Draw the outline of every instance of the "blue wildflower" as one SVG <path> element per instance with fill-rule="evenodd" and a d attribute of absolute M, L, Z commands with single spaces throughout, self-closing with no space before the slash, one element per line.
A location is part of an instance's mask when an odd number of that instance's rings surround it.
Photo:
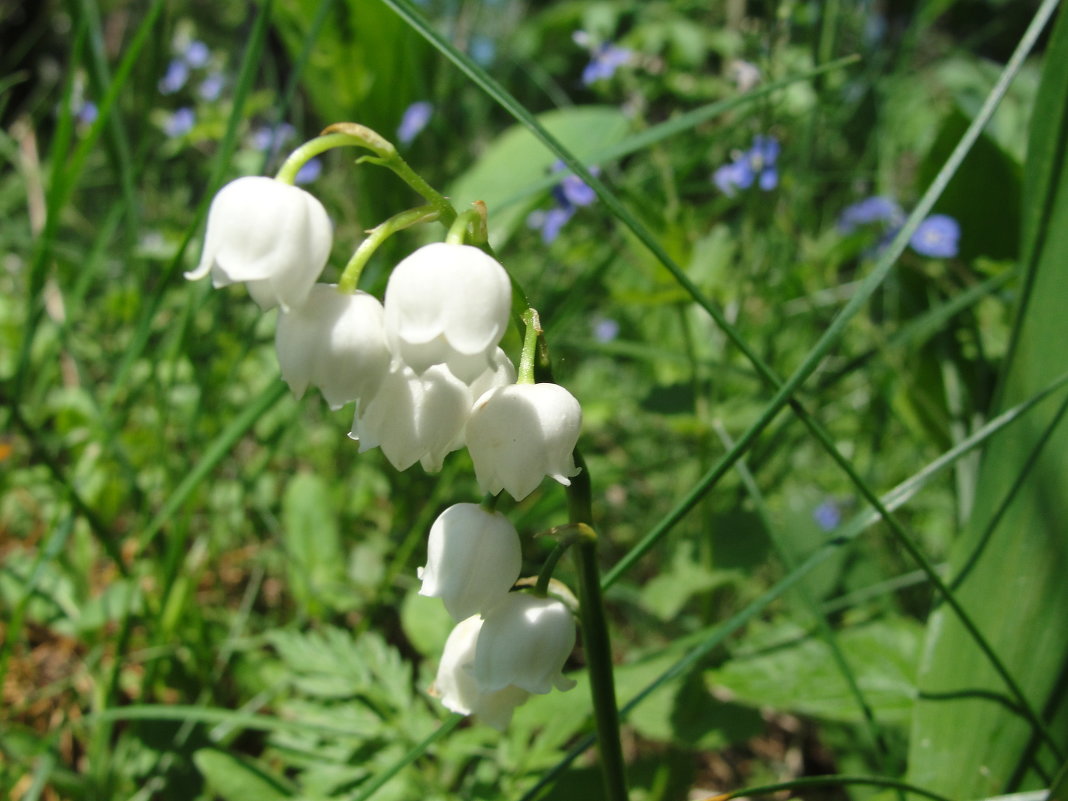
<path fill-rule="evenodd" d="M 174 59 L 169 63 L 166 71 L 158 86 L 160 92 L 165 95 L 175 93 L 182 89 L 188 80 L 189 74 L 189 66 L 182 60 Z"/>
<path fill-rule="evenodd" d="M 910 239 L 910 246 L 919 254 L 933 258 L 953 258 L 959 253 L 960 224 L 953 218 L 943 214 L 934 214 L 925 219 L 918 227 Z"/>
<path fill-rule="evenodd" d="M 817 524 L 825 531 L 829 532 L 837 528 L 841 521 L 841 510 L 838 504 L 832 499 L 827 499 L 820 504 L 813 512 L 813 517 Z"/>
<path fill-rule="evenodd" d="M 571 218 L 579 207 L 590 205 L 596 201 L 596 193 L 577 176 L 569 173 L 552 189 L 551 195 L 556 204 L 554 208 L 547 211 L 538 210 L 531 213 L 527 220 L 528 226 L 541 231 L 543 242 L 548 245 L 557 238 L 561 229 Z M 566 168 L 561 161 L 556 161 L 552 167 L 553 172 L 559 172 Z M 599 168 L 591 166 L 591 171 L 595 174 L 599 173 Z"/>
<path fill-rule="evenodd" d="M 600 317 L 595 319 L 593 326 L 593 335 L 595 340 L 602 343 L 610 342 L 616 339 L 620 331 L 620 325 L 615 319 Z"/>
<path fill-rule="evenodd" d="M 95 122 L 98 116 L 98 108 L 94 102 L 86 100 L 76 112 L 75 117 L 78 122 L 85 125 L 90 125 Z"/>
<path fill-rule="evenodd" d="M 182 107 L 173 112 L 165 123 L 164 130 L 167 136 L 173 138 L 177 138 L 183 136 L 191 131 L 195 124 L 196 119 L 193 109 L 188 107 Z"/>
<path fill-rule="evenodd" d="M 298 185 L 304 185 L 313 182 L 321 175 L 322 169 L 322 163 L 320 159 L 316 158 L 312 158 L 305 163 L 300 169 L 295 177 L 295 183 Z"/>
<path fill-rule="evenodd" d="M 205 66 L 208 62 L 210 58 L 210 50 L 204 42 L 197 40 L 193 40 L 189 44 L 183 54 L 183 58 L 186 64 L 194 68 L 199 68 Z"/>
<path fill-rule="evenodd" d="M 403 113 L 402 118 L 397 130 L 398 140 L 403 144 L 408 144 L 416 138 L 424 129 L 431 119 L 434 109 L 433 104 L 427 101 L 418 101 L 411 104 Z"/>
<path fill-rule="evenodd" d="M 198 88 L 198 94 L 204 100 L 210 102 L 217 100 L 221 94 L 223 88 L 225 84 L 225 78 L 221 73 L 215 72 L 208 75 L 200 84 Z"/>
<path fill-rule="evenodd" d="M 280 150 L 284 143 L 294 136 L 296 132 L 292 125 L 288 123 L 283 123 L 273 126 L 263 126 L 253 131 L 251 138 L 253 147 L 257 150 L 269 152 L 273 154 Z"/>
<path fill-rule="evenodd" d="M 779 179 L 777 167 L 777 160 L 780 150 L 780 145 L 775 137 L 758 135 L 749 150 L 736 154 L 732 161 L 717 168 L 711 176 L 713 182 L 726 196 L 733 197 L 739 189 L 748 189 L 755 182 L 764 191 L 770 191 L 776 187 Z"/>
<path fill-rule="evenodd" d="M 609 42 L 594 44 L 590 36 L 587 32 L 579 30 L 573 34 L 573 40 L 578 44 L 588 49 L 590 53 L 591 60 L 584 69 L 582 75 L 582 81 L 584 85 L 588 86 L 599 81 L 610 79 L 620 67 L 630 63 L 634 57 L 633 51 L 615 45 Z"/>
<path fill-rule="evenodd" d="M 843 233 L 850 233 L 862 226 L 874 224 L 881 224 L 885 226 L 899 227 L 904 219 L 904 214 L 899 204 L 890 197 L 876 195 L 862 200 L 847 207 L 840 214 L 837 223 L 838 229 Z"/>

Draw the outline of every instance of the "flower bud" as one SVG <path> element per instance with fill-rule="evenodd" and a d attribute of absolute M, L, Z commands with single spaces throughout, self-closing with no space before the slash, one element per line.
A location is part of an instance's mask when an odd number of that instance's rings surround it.
<path fill-rule="evenodd" d="M 493 692 L 484 692 L 472 673 L 478 639 L 484 620 L 478 616 L 472 616 L 457 624 L 447 639 L 433 688 L 431 693 L 439 696 L 444 706 L 451 711 L 466 715 L 473 714 L 486 724 L 501 731 L 508 726 L 515 708 L 527 700 L 529 693 L 515 686 L 508 686 Z"/>
<path fill-rule="evenodd" d="M 505 269 L 491 257 L 473 246 L 435 243 L 420 248 L 399 263 L 390 276 L 384 301 L 387 335 L 392 351 L 418 374 L 432 365 L 446 363 L 455 375 L 468 384 L 492 364 L 492 356 L 506 329 L 511 305 L 511 285 Z"/>
<path fill-rule="evenodd" d="M 483 693 L 492 693 L 513 685 L 531 693 L 540 694 L 548 693 L 554 686 L 562 690 L 572 689 L 576 682 L 563 676 L 562 669 L 575 644 L 576 628 L 570 610 L 559 600 L 518 593 L 512 593 L 486 613 L 478 638 L 474 664 L 474 677 Z"/>
<path fill-rule="evenodd" d="M 485 510 L 479 504 L 461 503 L 447 508 L 433 523 L 429 535 L 427 564 L 417 572 L 422 581 L 421 595 L 442 598 L 446 608 L 455 620 L 462 620 L 490 608 L 505 597 L 520 574 L 522 559 L 519 536 L 514 526 L 499 512 Z"/>
<path fill-rule="evenodd" d="M 301 306 L 325 265 L 332 245 L 332 227 L 326 211 L 318 200 L 306 191 L 274 179 L 259 176 L 235 179 L 220 190 L 211 203 L 200 264 L 195 270 L 186 274 L 186 278 L 199 279 L 211 272 L 214 287 L 219 287 L 238 282 L 245 282 L 252 297 L 264 311 L 279 305 L 285 310 Z"/>
<path fill-rule="evenodd" d="M 369 401 L 377 391 L 389 369 L 390 355 L 384 334 L 382 306 L 376 298 L 362 291 L 351 294 L 340 294 L 334 285 L 316 284 L 312 288 L 305 304 L 280 313 L 276 331 L 276 349 L 282 376 L 296 397 L 300 398 L 309 384 L 319 387 L 328 404 L 335 409 L 355 400 Z"/>
<path fill-rule="evenodd" d="M 577 400 L 565 388 L 549 383 L 535 384 L 516 384 L 489 390 L 476 402 L 467 425 L 465 437 L 474 465 L 477 480 L 482 492 L 497 494 L 504 488 L 518 501 L 530 494 L 547 474 L 565 486 L 578 471 L 572 458 L 581 427 L 581 409 Z"/>
<path fill-rule="evenodd" d="M 378 445 L 396 470 L 405 470 L 418 460 L 428 472 L 440 471 L 445 455 L 461 446 L 463 429 L 470 411 L 469 389 L 443 366 L 434 366 L 418 376 L 408 367 L 394 361 L 374 397 L 357 409 L 350 437 L 359 441 L 361 453 Z"/>

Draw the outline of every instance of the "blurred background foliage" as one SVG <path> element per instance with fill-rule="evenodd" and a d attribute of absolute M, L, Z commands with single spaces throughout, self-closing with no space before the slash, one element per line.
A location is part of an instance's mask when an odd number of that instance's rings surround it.
<path fill-rule="evenodd" d="M 448 716 L 427 692 L 450 622 L 438 604 L 415 593 L 428 525 L 446 504 L 478 497 L 466 453 L 452 454 L 440 475 L 392 471 L 377 451 L 359 455 L 346 436 L 353 409 L 331 412 L 316 394 L 296 401 L 283 390 L 273 352 L 274 315 L 261 315 L 240 286 L 217 291 L 181 278 L 197 262 L 205 205 L 225 179 L 276 170 L 287 152 L 334 121 L 359 121 L 394 139 L 415 169 L 460 204 L 485 199 L 496 251 L 542 313 L 558 379 L 580 399 L 605 571 L 629 554 L 764 412 L 775 391 L 625 221 L 601 202 L 562 193 L 555 156 L 381 0 L 267 0 L 257 3 L 68 0 L 0 7 L 0 420 L 0 786 L 13 798 L 393 799 L 520 798 L 544 781 L 551 799 L 596 798 L 599 778 L 593 756 L 560 762 L 591 728 L 581 646 L 570 664 L 579 687 L 528 702 L 505 734 L 466 724 L 421 747 Z M 957 223 L 960 239 L 924 226 L 796 395 L 866 487 L 882 496 L 957 447 L 963 451 L 894 506 L 896 520 L 956 595 L 1049 730 L 1045 739 L 891 528 L 871 517 L 856 485 L 790 410 L 774 419 L 716 485 L 607 591 L 621 705 L 655 683 L 655 691 L 626 714 L 624 745 L 635 799 L 696 798 L 777 781 L 837 773 L 902 778 L 953 799 L 1051 787 L 1068 751 L 1065 523 L 1063 389 L 996 437 L 984 425 L 1045 393 L 1064 372 L 1068 29 L 1061 14 L 1006 91 L 997 111 L 930 210 Z M 626 208 L 775 374 L 790 376 L 855 292 L 978 115 L 1039 5 L 998 0 L 824 3 L 662 0 L 424 0 L 413 8 L 602 178 Z M 336 222 L 332 281 L 368 227 L 417 201 L 392 175 L 335 150 L 304 178 Z M 541 565 L 552 544 L 535 534 L 565 520 L 564 494 L 549 486 L 508 512 L 524 535 L 527 574 Z M 401 233 L 372 260 L 361 287 L 380 295 L 391 265 L 439 228 Z M 857 784 L 804 790 L 812 799 L 911 795 Z M 414 103 L 431 104 L 425 127 L 404 125 Z M 813 68 L 845 56 L 859 57 L 813 76 Z"/>

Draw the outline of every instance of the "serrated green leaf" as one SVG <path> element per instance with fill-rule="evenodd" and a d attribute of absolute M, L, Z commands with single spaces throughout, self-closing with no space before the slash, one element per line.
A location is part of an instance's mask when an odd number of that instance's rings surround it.
<path fill-rule="evenodd" d="M 1067 520 L 1068 428 L 1063 421 L 1064 403 L 1039 408 L 1009 434 L 995 436 L 988 444 L 978 482 L 974 512 L 966 530 L 951 552 L 949 575 L 957 597 L 991 645 L 1033 709 L 1046 715 L 1048 731 L 1062 753 L 1068 750 L 1068 700 L 1063 692 L 1063 667 L 1068 659 L 1064 622 L 1068 617 L 1068 545 L 1063 522 Z M 922 697 L 915 709 L 909 755 L 909 781 L 954 798 L 979 798 L 1014 790 L 1046 786 L 1033 764 L 1036 759 L 1048 778 L 1060 763 L 1015 707 L 1004 678 L 998 675 L 954 614 L 944 609 L 932 615 L 919 681 Z M 1025 174 L 1022 238 L 1023 263 L 1028 273 L 1008 362 L 1000 386 L 997 410 L 1031 397 L 1065 368 L 1063 343 L 1068 341 L 1065 270 L 1068 259 L 1068 59 L 1068 16 L 1061 12 L 1046 53 L 1043 76 L 1035 106 Z"/>

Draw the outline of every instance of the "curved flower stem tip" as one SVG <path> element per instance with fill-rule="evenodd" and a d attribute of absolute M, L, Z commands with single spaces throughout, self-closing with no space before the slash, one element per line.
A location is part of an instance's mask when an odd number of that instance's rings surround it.
<path fill-rule="evenodd" d="M 436 209 L 443 224 L 450 227 L 456 217 L 456 212 L 447 199 L 430 185 L 404 161 L 393 144 L 372 129 L 356 123 L 343 122 L 330 125 L 317 137 L 303 144 L 291 153 L 275 176 L 277 180 L 293 185 L 300 168 L 311 158 L 333 148 L 348 146 L 362 147 L 371 151 L 375 155 L 362 157 L 357 163 L 365 161 L 378 164 L 391 170 Z"/>
<path fill-rule="evenodd" d="M 477 201 L 472 204 L 473 208 L 464 211 L 458 214 L 449 229 L 445 241 L 450 244 L 462 245 L 467 241 L 477 246 L 484 246 L 488 239 L 488 230 L 487 209 L 484 201 Z"/>
<path fill-rule="evenodd" d="M 540 321 L 540 317 L 536 309 L 529 307 L 522 315 L 522 321 L 525 326 L 525 334 L 519 363 L 517 371 L 517 384 L 535 384 L 535 378 L 534 371 L 538 339 L 543 332 Z"/>
<path fill-rule="evenodd" d="M 362 271 L 373 254 L 382 243 L 396 232 L 421 223 L 434 221 L 440 217 L 439 209 L 432 205 L 425 205 L 401 212 L 389 218 L 367 232 L 368 236 L 363 240 L 345 267 L 338 284 L 338 291 L 344 294 L 352 294 L 356 289 Z"/>
<path fill-rule="evenodd" d="M 553 571 L 562 556 L 574 543 L 584 540 L 596 542 L 597 538 L 596 532 L 587 524 L 579 522 L 567 524 L 555 527 L 544 533 L 545 536 L 559 537 L 559 542 L 546 560 L 539 574 L 534 590 L 534 594 L 544 598 L 548 593 Z"/>

